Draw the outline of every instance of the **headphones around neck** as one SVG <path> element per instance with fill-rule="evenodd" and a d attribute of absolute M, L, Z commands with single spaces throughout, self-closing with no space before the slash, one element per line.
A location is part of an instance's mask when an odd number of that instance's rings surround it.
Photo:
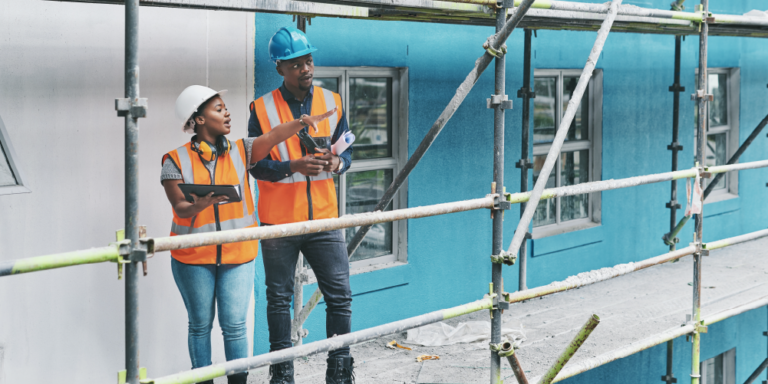
<path fill-rule="evenodd" d="M 215 161 L 218 157 L 226 155 L 231 150 L 231 145 L 224 135 L 220 135 L 216 140 L 216 144 L 211 143 L 202 139 L 199 143 L 195 141 L 197 137 L 196 135 L 192 137 L 192 149 L 199 154 L 202 159 L 208 162 Z"/>

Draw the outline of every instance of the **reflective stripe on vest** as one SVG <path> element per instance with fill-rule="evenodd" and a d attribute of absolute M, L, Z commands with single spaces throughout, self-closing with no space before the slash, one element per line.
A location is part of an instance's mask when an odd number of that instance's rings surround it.
<path fill-rule="evenodd" d="M 316 176 L 307 177 L 296 172 L 276 182 L 258 181 L 260 190 L 259 209 L 260 221 L 270 224 L 280 224 L 308 220 L 309 206 L 306 183 L 309 178 L 311 182 L 312 219 L 318 219 L 338 217 L 338 208 L 332 172 L 322 172 Z M 296 120 L 279 89 L 266 94 L 251 104 L 265 134 L 278 125 Z M 312 129 L 307 130 L 311 136 L 332 138 L 335 133 L 341 117 L 341 98 L 331 91 L 318 87 L 314 87 L 311 114 L 318 115 L 338 107 L 338 110 L 327 119 L 319 123 L 317 133 Z M 296 135 L 274 147 L 270 152 L 273 160 L 280 161 L 296 160 L 303 156 L 300 142 Z"/>
<path fill-rule="evenodd" d="M 239 206 L 234 203 L 218 205 L 219 230 L 239 229 L 257 225 L 245 161 L 246 152 L 242 141 L 230 141 L 231 149 L 229 154 L 218 159 L 213 172 L 207 169 L 204 163 L 192 149 L 190 143 L 168 153 L 164 158 L 170 157 L 179 165 L 184 183 L 195 184 L 236 184 L 240 186 L 241 202 Z M 216 217 L 214 207 L 210 206 L 191 218 L 180 219 L 175 213 L 171 228 L 171 236 L 213 232 L 217 231 Z M 240 264 L 254 259 L 258 251 L 258 241 L 247 241 L 230 244 L 224 244 L 221 253 L 221 264 Z M 204 246 L 194 248 L 171 251 L 173 257 L 185 264 L 213 264 L 217 262 L 217 246 Z"/>

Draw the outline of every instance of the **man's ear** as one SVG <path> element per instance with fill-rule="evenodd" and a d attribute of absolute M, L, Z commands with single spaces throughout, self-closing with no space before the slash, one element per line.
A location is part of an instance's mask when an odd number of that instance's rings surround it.
<path fill-rule="evenodd" d="M 284 73 L 283 73 L 282 69 L 278 63 L 276 66 L 276 71 L 277 71 L 279 75 L 284 77 Z"/>

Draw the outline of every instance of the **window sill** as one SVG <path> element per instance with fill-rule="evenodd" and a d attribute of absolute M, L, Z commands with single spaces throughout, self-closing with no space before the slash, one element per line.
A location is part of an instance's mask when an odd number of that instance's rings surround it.
<path fill-rule="evenodd" d="M 539 239 L 576 231 L 592 228 L 600 226 L 602 224 L 591 221 L 583 220 L 579 220 L 578 222 L 556 225 L 534 228 L 532 235 L 533 240 Z"/>
<path fill-rule="evenodd" d="M 16 185 L 17 186 L 12 186 L 0 187 L 0 195 L 22 194 L 23 193 L 31 193 L 32 191 L 24 186 Z"/>
<path fill-rule="evenodd" d="M 707 204 L 734 199 L 740 197 L 736 194 L 734 194 L 729 192 L 726 192 L 722 193 L 716 193 L 710 194 L 710 195 L 704 202 L 704 204 Z"/>

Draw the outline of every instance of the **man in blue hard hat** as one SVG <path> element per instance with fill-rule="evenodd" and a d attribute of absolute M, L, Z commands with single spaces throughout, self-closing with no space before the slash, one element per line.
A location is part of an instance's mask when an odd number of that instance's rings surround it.
<path fill-rule="evenodd" d="M 269 133 L 275 126 L 294 120 L 302 121 L 305 116 L 336 110 L 333 115 L 319 124 L 316 131 L 303 128 L 304 142 L 296 135 L 274 147 L 267 158 L 257 163 L 251 171 L 259 186 L 258 210 L 261 225 L 272 225 L 339 217 L 333 175 L 345 172 L 351 164 L 352 147 L 337 155 L 330 152 L 330 146 L 349 130 L 340 95 L 313 85 L 314 66 L 312 54 L 316 49 L 299 29 L 284 26 L 269 41 L 269 53 L 278 73 L 284 78 L 283 84 L 277 89 L 257 99 L 250 104 L 249 136 L 254 137 Z M 292 339 L 303 335 L 292 335 L 290 309 L 294 287 L 294 275 L 299 252 L 303 254 L 315 275 L 326 302 L 326 329 L 327 337 L 349 333 L 351 326 L 351 292 L 349 284 L 349 265 L 344 236 L 342 230 L 336 230 L 275 239 L 261 240 L 267 290 L 267 318 L 269 329 L 270 350 L 274 351 L 292 347 Z M 349 347 L 328 352 L 326 384 L 352 384 L 353 359 L 350 355 Z M 270 366 L 270 384 L 294 384 L 293 360 Z M 312 147 L 320 147 L 319 152 L 313 153 Z"/>

